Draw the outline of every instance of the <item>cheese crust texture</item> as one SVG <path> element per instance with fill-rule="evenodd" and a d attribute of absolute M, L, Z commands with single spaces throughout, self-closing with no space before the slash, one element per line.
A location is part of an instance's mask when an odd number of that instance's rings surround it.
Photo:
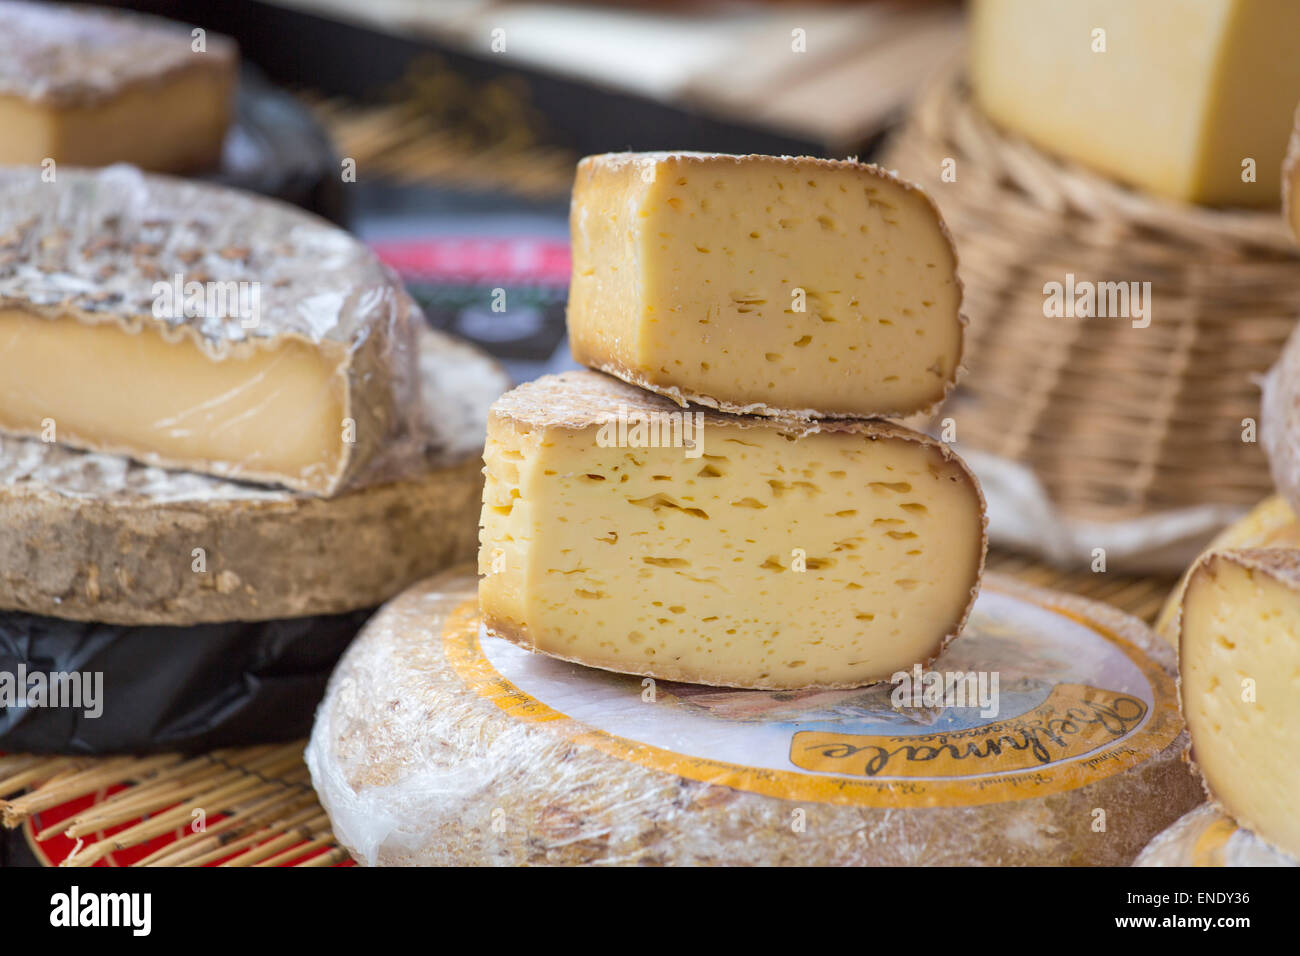
<path fill-rule="evenodd" d="M 502 370 L 478 349 L 428 329 L 420 337 L 423 416 L 421 465 L 396 480 L 373 484 L 329 498 L 143 465 L 119 456 L 82 452 L 37 440 L 0 437 L 0 609 L 110 624 L 175 625 L 326 615 L 376 606 L 414 581 L 473 556 L 477 542 L 476 507 L 482 495 L 481 452 L 488 407 L 510 383 Z"/>
<path fill-rule="evenodd" d="M 326 496 L 364 480 L 376 480 L 418 462 L 418 391 L 414 339 L 420 312 L 396 278 L 360 242 L 321 220 L 283 204 L 216 187 L 142 174 L 131 167 L 116 166 L 97 172 L 59 168 L 55 182 L 42 182 L 39 169 L 0 169 L 0 431 L 91 450 L 128 455 L 144 463 L 272 484 Z"/>
<path fill-rule="evenodd" d="M 7 1 L 0 4 L 0 130 L 0 165 L 39 164 L 50 158 L 60 165 L 99 166 L 123 161 L 154 171 L 181 172 L 216 166 L 233 113 L 237 71 L 237 48 L 229 38 L 208 32 L 199 51 L 188 27 L 154 17 L 82 7 Z"/>
<path fill-rule="evenodd" d="M 570 213 L 573 267 L 567 318 L 574 359 L 670 397 L 734 412 L 807 417 L 905 416 L 937 405 L 955 381 L 963 344 L 962 294 L 952 243 L 932 201 L 918 188 L 875 166 L 850 161 L 683 153 L 626 153 L 586 157 L 579 164 Z"/>
<path fill-rule="evenodd" d="M 763 688 L 856 686 L 887 678 L 900 669 L 931 660 L 959 632 L 977 589 L 986 547 L 983 501 L 975 479 L 945 445 L 885 422 L 826 422 L 801 429 L 774 419 L 682 410 L 664 399 L 591 371 L 545 377 L 508 393 L 494 407 L 489 421 L 480 557 L 482 609 L 489 630 L 536 651 L 605 669 L 697 683 Z M 636 419 L 665 424 L 685 413 L 698 423 L 695 447 L 637 447 Z M 618 442 L 619 423 L 632 424 L 624 442 Z"/>
<path fill-rule="evenodd" d="M 1179 658 L 1182 708 L 1191 738 L 1191 753 L 1214 800 L 1240 824 L 1292 856 L 1300 857 L 1300 818 L 1295 809 L 1300 787 L 1300 762 L 1296 758 L 1300 726 L 1300 550 L 1262 549 L 1218 552 L 1205 557 L 1191 577 L 1184 597 Z"/>
<path fill-rule="evenodd" d="M 1300 90 L 1300 59 L 1294 55 L 1294 37 L 1300 34 L 1300 5 L 1288 0 L 1072 0 L 1066 4 L 1032 0 L 975 0 L 972 7 L 971 81 L 978 102 L 992 118 L 1049 151 L 1078 161 L 1125 182 L 1167 198 L 1216 205 L 1275 206 L 1281 193 L 1279 171 Z M 1254 180 L 1243 181 L 1243 160 L 1254 159 Z"/>

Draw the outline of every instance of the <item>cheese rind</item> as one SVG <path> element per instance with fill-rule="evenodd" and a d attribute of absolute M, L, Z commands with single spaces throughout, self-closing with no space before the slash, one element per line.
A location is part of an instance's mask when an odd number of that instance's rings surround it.
<path fill-rule="evenodd" d="M 1300 60 L 1294 56 L 1293 39 L 1300 31 L 1300 6 L 1288 0 L 1207 0 L 1192 4 L 1177 0 L 1073 0 L 1069 3 L 1045 3 L 1040 0 L 976 0 L 972 6 L 971 81 L 978 102 L 992 118 L 1042 147 L 1156 194 L 1178 200 L 1217 205 L 1276 205 L 1280 194 L 1279 167 L 1286 147 L 1291 115 L 1300 99 Z M 1243 162 L 1254 159 L 1254 178 L 1244 177 Z"/>
<path fill-rule="evenodd" d="M 1275 495 L 1262 501 L 1243 517 L 1223 530 L 1185 571 L 1177 585 L 1167 598 L 1155 623 L 1155 631 L 1176 647 L 1178 643 L 1181 625 L 1182 598 L 1188 581 L 1202 558 L 1214 551 L 1267 548 L 1283 548 L 1300 549 L 1300 522 L 1285 499 Z"/>
<path fill-rule="evenodd" d="M 855 686 L 885 679 L 898 670 L 933 659 L 961 629 L 977 588 L 986 547 L 983 501 L 974 478 L 947 446 L 890 423 L 830 421 L 802 428 L 770 419 L 692 410 L 701 446 L 637 448 L 634 432 L 619 446 L 618 422 L 671 422 L 683 413 L 669 402 L 596 372 L 549 376 L 510 392 L 495 404 L 489 422 L 480 557 L 482 606 L 489 629 L 536 651 L 610 670 L 716 685 L 771 688 Z"/>
<path fill-rule="evenodd" d="M 472 556 L 477 542 L 476 504 L 482 499 L 481 453 L 488 406 L 510 383 L 499 365 L 473 347 L 427 329 L 420 338 L 423 415 L 421 464 L 396 480 L 370 485 L 329 498 L 142 465 L 117 456 L 82 452 L 36 440 L 0 437 L 0 609 L 112 624 L 169 626 L 334 614 L 377 605 L 412 582 Z"/>
<path fill-rule="evenodd" d="M 961 289 L 953 246 L 934 204 L 920 189 L 873 165 L 806 158 L 669 153 L 588 156 L 579 163 L 570 216 L 574 260 L 567 320 L 574 359 L 669 397 L 734 412 L 805 417 L 856 417 L 912 414 L 940 403 L 955 380 L 962 350 Z"/>
<path fill-rule="evenodd" d="M 1183 600 L 1179 662 L 1182 710 L 1191 738 L 1191 757 L 1198 766 L 1213 800 L 1242 825 L 1290 855 L 1300 857 L 1300 817 L 1295 812 L 1296 795 L 1300 793 L 1300 761 L 1295 760 L 1300 725 L 1300 549 L 1256 549 L 1212 553 L 1200 562 L 1189 580 Z"/>
<path fill-rule="evenodd" d="M 181 172 L 215 166 L 233 115 L 237 68 L 236 46 L 230 39 L 208 31 L 200 51 L 187 27 L 154 17 L 80 7 L 7 1 L 0 5 L 0 128 L 7 132 L 0 140 L 0 165 L 37 165 L 50 158 L 58 164 L 96 166 L 125 162 L 156 171 Z"/>
<path fill-rule="evenodd" d="M 55 182 L 45 183 L 38 169 L 0 169 L 0 431 L 55 440 L 80 448 L 131 456 L 143 462 L 243 480 L 265 482 L 326 496 L 364 480 L 393 477 L 418 460 L 418 386 L 413 335 L 421 314 L 399 282 L 363 245 L 345 233 L 289 206 L 228 189 L 143 174 L 121 165 L 96 172 L 59 168 Z"/>

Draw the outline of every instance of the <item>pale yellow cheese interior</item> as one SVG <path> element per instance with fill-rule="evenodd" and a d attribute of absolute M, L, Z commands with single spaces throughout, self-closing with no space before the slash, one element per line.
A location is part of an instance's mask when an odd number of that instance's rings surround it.
<path fill-rule="evenodd" d="M 1192 739 L 1193 755 L 1215 798 L 1240 823 L 1281 849 L 1300 859 L 1300 699 L 1300 592 L 1271 576 L 1218 556 L 1198 569 L 1188 585 L 1184 601 L 1180 663 L 1183 709 Z M 1254 701 L 1244 700 L 1246 679 L 1254 682 Z"/>
<path fill-rule="evenodd" d="M 85 105 L 52 104 L 13 96 L 0 96 L 0 165 L 38 165 L 48 158 L 62 164 L 93 167 L 123 162 L 160 172 L 182 172 L 216 166 L 233 109 L 233 77 L 224 72 L 210 69 L 187 70 L 154 83 L 133 87 L 103 101 Z"/>
<path fill-rule="evenodd" d="M 982 514 L 978 495 L 966 473 L 933 448 L 909 441 L 848 434 L 815 434 L 796 440 L 768 428 L 705 427 L 703 456 L 689 459 L 680 448 L 599 447 L 597 429 L 533 428 L 495 416 L 489 430 L 480 558 L 482 608 L 488 625 L 539 651 L 599 667 L 666 678 L 736 686 L 856 685 L 878 680 L 933 656 L 964 615 L 982 562 Z M 797 572 L 794 549 L 803 549 L 807 571 Z"/>
<path fill-rule="evenodd" d="M 1300 35 L 1300 3 L 1288 0 L 1131 0 L 974 0 L 972 7 L 971 82 L 979 104 L 995 120 L 1047 150 L 1087 164 L 1115 178 L 1166 197 L 1208 204 L 1275 205 L 1280 197 L 1280 168 L 1300 91 L 1300 59 L 1295 52 L 1295 38 Z M 1255 182 L 1242 181 L 1242 162 L 1255 160 Z M 1105 30 L 1105 52 L 1094 52 L 1094 30 Z"/>
<path fill-rule="evenodd" d="M 75 447 L 114 451 L 165 464 L 192 465 L 232 477 L 282 478 L 312 486 L 324 486 L 338 469 L 345 450 L 345 384 L 338 362 L 305 342 L 286 338 L 272 345 L 247 348 L 218 362 L 186 339 L 172 344 L 150 327 L 132 335 L 114 323 L 87 324 L 72 318 L 50 320 L 12 309 L 0 311 L 0 431 L 41 437 L 52 420 L 55 440 Z"/>
<path fill-rule="evenodd" d="M 955 374 L 961 351 L 960 296 L 952 250 L 934 211 L 923 195 L 853 164 L 836 166 L 767 157 L 689 159 L 668 155 L 663 158 L 590 157 L 580 164 L 571 213 L 573 270 L 567 322 L 575 359 L 638 384 L 727 407 L 762 405 L 772 409 L 854 416 L 913 412 L 939 401 Z"/>

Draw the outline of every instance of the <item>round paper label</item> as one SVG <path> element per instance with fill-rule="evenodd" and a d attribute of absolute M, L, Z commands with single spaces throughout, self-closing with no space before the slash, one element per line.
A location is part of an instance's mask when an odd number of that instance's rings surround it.
<path fill-rule="evenodd" d="M 451 616 L 443 636 L 447 657 L 467 685 L 518 719 L 548 723 L 577 742 L 641 765 L 693 779 L 782 798 L 874 806 L 970 806 L 1043 796 L 1084 786 L 1135 766 L 1168 746 L 1179 732 L 1172 678 L 1135 645 L 1092 621 L 986 588 L 978 599 L 964 633 L 931 668 L 895 675 L 897 680 L 849 690 L 764 691 L 707 687 L 610 673 L 535 654 L 481 631 L 474 601 Z"/>

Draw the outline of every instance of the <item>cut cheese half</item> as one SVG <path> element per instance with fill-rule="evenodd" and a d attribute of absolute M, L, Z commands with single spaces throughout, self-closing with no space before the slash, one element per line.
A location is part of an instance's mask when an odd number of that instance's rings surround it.
<path fill-rule="evenodd" d="M 391 469 L 418 462 L 418 389 L 412 333 L 420 313 L 399 283 L 364 246 L 343 232 L 291 207 L 230 190 L 146 175 L 125 166 L 94 172 L 60 168 L 55 182 L 42 183 L 39 169 L 0 170 L 0 431 L 132 457 L 143 462 L 329 495 L 352 483 L 374 478 L 381 457 Z"/>
<path fill-rule="evenodd" d="M 952 243 L 933 203 L 918 188 L 873 165 L 806 158 L 669 153 L 588 156 L 579 163 L 570 216 L 574 260 L 567 322 L 575 359 L 670 397 L 731 411 L 821 417 L 907 415 L 941 402 L 955 379 L 962 352 L 961 290 Z"/>
<path fill-rule="evenodd" d="M 98 166 L 124 162 L 160 172 L 182 172 L 216 166 L 233 112 L 237 70 L 237 50 L 232 40 L 206 30 L 200 49 L 187 26 L 148 16 L 88 7 L 8 1 L 0 5 L 0 130 L 0 165 L 38 165 L 50 159 L 60 165 Z"/>
<path fill-rule="evenodd" d="M 1243 826 L 1292 856 L 1300 857 L 1300 817 L 1295 810 L 1300 790 L 1300 762 L 1296 758 L 1300 727 L 1300 549 L 1222 551 L 1208 555 L 1193 572 L 1184 596 L 1179 660 L 1183 714 L 1191 736 L 1192 755 L 1214 800 Z"/>
<path fill-rule="evenodd" d="M 488 407 L 510 384 L 499 366 L 476 348 L 431 330 L 423 330 L 419 350 L 423 407 L 421 464 L 395 479 L 347 491 L 330 498 L 148 466 L 118 456 L 82 452 L 37 440 L 0 437 L 0 608 L 70 619 L 129 625 L 186 625 L 333 614 L 377 605 L 414 581 L 473 556 L 477 541 L 477 508 L 482 490 L 481 454 Z"/>
<path fill-rule="evenodd" d="M 971 78 L 977 101 L 993 119 L 1047 149 L 1153 193 L 1178 200 L 1217 205 L 1275 206 L 1280 196 L 1280 168 L 1300 91 L 1300 59 L 1295 56 L 1294 37 L 1300 34 L 1300 5 L 1290 0 L 1072 0 L 1066 4 L 1031 0 L 975 0 L 972 9 Z"/>
<path fill-rule="evenodd" d="M 887 678 L 894 672 L 934 658 L 960 629 L 978 585 L 985 551 L 983 502 L 974 478 L 945 444 L 883 422 L 829 422 L 803 431 L 777 420 L 677 408 L 670 402 L 595 372 L 580 372 L 546 377 L 507 393 L 493 408 L 489 423 L 480 557 L 482 610 L 490 630 L 536 651 L 610 670 L 709 684 L 767 688 L 855 686 Z M 693 447 L 649 447 L 649 428 L 668 439 L 675 425 Z"/>
<path fill-rule="evenodd" d="M 1211 552 L 1235 549 L 1284 548 L 1300 549 L 1300 522 L 1286 500 L 1276 495 L 1263 500 L 1244 516 L 1217 535 L 1197 560 L 1188 567 L 1177 585 L 1166 600 L 1156 621 L 1155 630 L 1174 646 L 1178 645 L 1181 623 L 1182 598 L 1188 581 L 1198 565 L 1200 559 Z"/>

